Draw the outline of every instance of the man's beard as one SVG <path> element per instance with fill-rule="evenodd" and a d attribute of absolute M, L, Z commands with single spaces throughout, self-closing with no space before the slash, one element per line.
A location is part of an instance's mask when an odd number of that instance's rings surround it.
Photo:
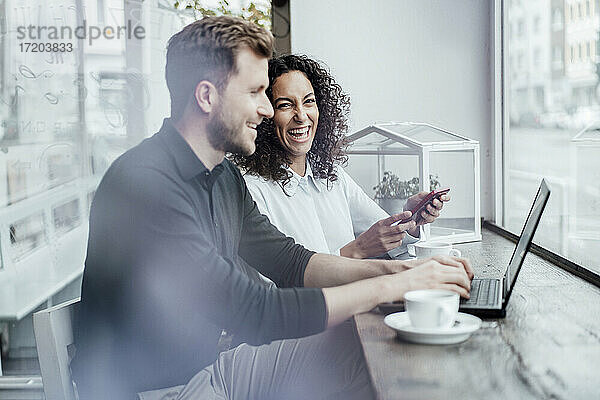
<path fill-rule="evenodd" d="M 226 124 L 226 118 L 223 114 L 222 109 L 219 107 L 214 117 L 210 119 L 207 127 L 208 131 L 208 138 L 209 142 L 214 149 L 235 154 L 249 155 L 254 152 L 249 149 L 247 149 L 235 140 L 240 138 L 241 132 L 244 127 L 243 125 L 237 127 Z"/>

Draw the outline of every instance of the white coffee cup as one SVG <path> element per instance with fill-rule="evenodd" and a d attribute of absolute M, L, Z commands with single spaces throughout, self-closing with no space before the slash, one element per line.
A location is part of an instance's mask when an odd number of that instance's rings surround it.
<path fill-rule="evenodd" d="M 459 296 L 457 293 L 445 290 L 433 289 L 410 291 L 404 295 L 405 307 L 408 313 L 412 326 L 416 328 L 427 329 L 447 329 L 453 326 L 458 312 L 459 304 Z"/>
<path fill-rule="evenodd" d="M 439 255 L 447 255 L 459 257 L 461 256 L 461 252 L 457 249 L 453 249 L 451 243 L 441 242 L 418 242 L 413 245 L 415 250 L 415 254 L 417 258 L 424 258 L 431 257 Z"/>

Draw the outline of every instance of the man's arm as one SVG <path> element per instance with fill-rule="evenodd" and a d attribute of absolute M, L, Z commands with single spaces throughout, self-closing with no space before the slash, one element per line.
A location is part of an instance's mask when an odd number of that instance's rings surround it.
<path fill-rule="evenodd" d="M 243 212 L 244 216 L 238 253 L 248 264 L 270 279 L 280 288 L 300 287 L 304 286 L 304 271 L 309 260 L 314 253 L 295 243 L 293 239 L 280 232 L 258 208 L 257 204 L 253 199 L 242 176 L 236 168 L 232 166 L 232 171 L 238 180 L 242 192 Z"/>
<path fill-rule="evenodd" d="M 309 260 L 304 273 L 304 287 L 319 287 L 323 288 L 342 285 L 369 278 L 406 271 L 426 263 L 430 260 L 434 260 L 439 264 L 451 266 L 463 270 L 470 280 L 474 275 L 472 268 L 467 260 L 463 258 L 446 256 L 438 256 L 431 258 L 424 259 L 402 260 L 360 259 L 355 259 L 319 253 L 315 253 Z"/>
<path fill-rule="evenodd" d="M 164 176 L 150 168 L 126 167 L 106 183 L 96 195 L 91 226 L 90 240 L 93 245 L 88 252 L 88 261 L 94 259 L 96 275 L 117 281 L 118 285 L 102 286 L 111 288 L 111 299 L 119 291 L 125 299 L 120 306 L 126 305 L 132 314 L 127 320 L 141 321 L 155 336 L 174 337 L 173 342 L 196 335 L 200 340 L 205 339 L 221 328 L 230 330 L 248 343 L 259 345 L 278 339 L 307 336 L 322 331 L 325 326 L 326 307 L 321 289 L 296 288 L 269 290 L 246 275 L 235 260 L 224 257 L 216 247 L 210 235 L 210 213 L 207 203 L 196 209 L 180 187 Z M 152 325 L 157 320 L 164 321 L 164 326 L 176 326 L 177 330 L 159 329 Z M 297 256 L 309 258 L 312 254 L 301 248 Z M 125 314 L 115 306 L 113 314 Z M 198 209 L 205 217 L 196 217 Z M 295 250 L 296 246 L 292 243 L 287 246 Z M 104 266 L 113 266 L 108 271 Z M 96 287 L 103 285 L 96 282 Z"/>
<path fill-rule="evenodd" d="M 323 291 L 328 313 L 328 327 L 336 325 L 356 314 L 368 311 L 380 303 L 401 300 L 407 291 L 419 289 L 444 289 L 454 291 L 467 298 L 473 273 L 467 259 L 445 256 L 422 260 L 400 261 L 370 260 L 358 260 L 320 254 L 316 254 L 311 257 L 305 271 L 305 286 L 324 287 Z"/>
<path fill-rule="evenodd" d="M 397 272 L 401 272 L 411 268 L 411 264 L 406 261 L 396 261 L 373 259 L 356 259 L 318 253 L 312 256 L 309 260 L 304 275 L 304 287 L 328 287 L 337 286 L 353 282 L 378 276 Z"/>

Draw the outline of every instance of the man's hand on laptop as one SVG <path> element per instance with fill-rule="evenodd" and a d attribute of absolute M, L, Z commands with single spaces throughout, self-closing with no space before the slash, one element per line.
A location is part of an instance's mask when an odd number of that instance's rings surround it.
<path fill-rule="evenodd" d="M 409 284 L 409 290 L 426 289 L 447 289 L 459 293 L 461 297 L 469 298 L 470 282 L 473 277 L 473 270 L 468 260 L 460 257 L 446 256 L 436 256 L 431 258 L 411 260 L 406 262 L 413 267 L 400 274 Z"/>
<path fill-rule="evenodd" d="M 428 258 L 407 260 L 405 262 L 411 269 L 415 267 L 423 264 L 432 259 L 442 264 L 464 269 L 466 273 L 470 280 L 472 280 L 474 276 L 474 272 L 472 268 L 468 259 L 460 257 L 450 256 L 435 256 Z"/>
<path fill-rule="evenodd" d="M 379 263 L 380 271 L 388 274 L 397 273 L 409 270 L 426 263 L 431 260 L 435 260 L 439 264 L 446 265 L 462 269 L 467 275 L 470 281 L 474 278 L 474 273 L 469 261 L 465 258 L 452 256 L 436 256 L 429 258 L 414 259 L 408 260 L 373 260 Z"/>

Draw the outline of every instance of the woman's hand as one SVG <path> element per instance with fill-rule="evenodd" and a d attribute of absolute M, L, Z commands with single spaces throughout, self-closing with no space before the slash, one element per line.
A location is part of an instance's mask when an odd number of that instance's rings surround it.
<path fill-rule="evenodd" d="M 390 226 L 396 222 L 408 218 L 412 215 L 410 211 L 406 211 L 391 216 L 377 222 L 351 242 L 340 249 L 340 255 L 352 258 L 365 258 L 378 256 L 400 245 L 406 235 L 406 231 L 413 229 L 418 225 L 412 220 L 406 223 Z"/>
<path fill-rule="evenodd" d="M 419 226 L 431 223 L 439 216 L 445 202 L 450 201 L 450 196 L 446 194 L 434 199 L 416 218 L 416 227 L 408 232 L 410 234 L 415 237 L 419 237 L 420 235 Z M 428 195 L 428 192 L 420 192 L 408 198 L 404 208 L 405 211 L 414 208 L 422 199 Z"/>

